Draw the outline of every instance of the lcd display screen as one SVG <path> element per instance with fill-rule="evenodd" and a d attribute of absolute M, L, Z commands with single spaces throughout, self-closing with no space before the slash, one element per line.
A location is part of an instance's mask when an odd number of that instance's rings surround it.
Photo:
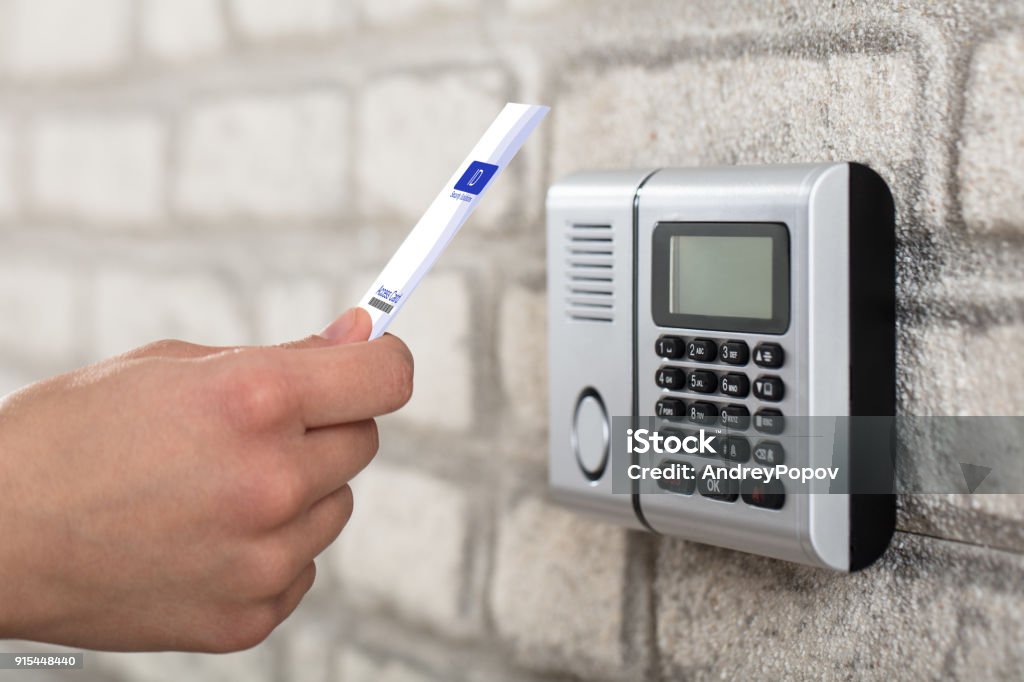
<path fill-rule="evenodd" d="M 651 302 L 653 319 L 658 326 L 702 330 L 781 334 L 788 330 L 790 319 L 790 271 L 788 226 L 781 223 L 722 223 L 658 222 L 652 234 Z"/>
<path fill-rule="evenodd" d="M 773 240 L 769 237 L 678 235 L 670 238 L 669 312 L 675 314 L 760 319 L 769 321 L 773 316 Z"/>

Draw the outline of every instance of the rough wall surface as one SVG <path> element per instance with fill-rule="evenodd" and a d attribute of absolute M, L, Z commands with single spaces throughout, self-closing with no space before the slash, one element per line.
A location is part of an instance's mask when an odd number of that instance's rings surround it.
<path fill-rule="evenodd" d="M 878 565 L 850 578 L 732 552 L 627 532 L 562 511 L 545 500 L 544 190 L 559 175 L 585 168 L 849 159 L 871 163 L 893 186 L 899 213 L 899 408 L 903 414 L 1024 414 L 1024 4 L 1018 0 L 765 1 L 375 0 L 0 0 L 0 392 L 161 336 L 211 343 L 269 343 L 309 334 L 354 301 L 504 100 L 547 102 L 555 111 L 412 301 L 396 327 L 418 358 L 416 395 L 406 411 L 383 420 L 380 460 L 356 482 L 356 513 L 342 539 L 322 557 L 319 583 L 295 615 L 261 646 L 243 653 L 219 657 L 177 654 L 92 655 L 76 678 L 155 681 L 688 679 L 744 676 L 866 678 L 1017 677 L 1024 666 L 1024 499 L 1012 496 L 903 497 L 894 545 Z"/>

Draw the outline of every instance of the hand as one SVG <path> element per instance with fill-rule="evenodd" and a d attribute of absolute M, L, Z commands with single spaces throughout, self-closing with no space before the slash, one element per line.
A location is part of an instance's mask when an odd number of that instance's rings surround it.
<path fill-rule="evenodd" d="M 366 311 L 356 309 L 341 317 L 321 335 L 281 347 L 221 349 L 167 340 L 28 387 L 0 401 L 0 638 L 31 639 L 94 649 L 233 651 L 260 643 L 296 606 L 315 580 L 314 558 L 337 537 L 351 514 L 353 502 L 348 481 L 370 461 L 379 446 L 373 417 L 398 409 L 412 394 L 412 358 L 404 344 L 392 335 L 367 343 L 371 325 Z"/>

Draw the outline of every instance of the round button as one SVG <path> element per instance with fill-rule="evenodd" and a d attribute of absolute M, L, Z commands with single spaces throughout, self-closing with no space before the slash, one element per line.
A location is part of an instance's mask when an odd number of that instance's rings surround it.
<path fill-rule="evenodd" d="M 590 390 L 581 395 L 576 406 L 572 435 L 573 445 L 578 463 L 588 478 L 595 480 L 602 475 L 607 462 L 610 437 L 610 430 L 606 411 L 597 391 Z"/>

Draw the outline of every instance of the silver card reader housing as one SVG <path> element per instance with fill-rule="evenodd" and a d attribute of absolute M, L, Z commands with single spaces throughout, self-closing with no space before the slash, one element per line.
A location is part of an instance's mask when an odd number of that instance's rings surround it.
<path fill-rule="evenodd" d="M 639 460 L 618 458 L 617 439 L 643 426 L 684 436 L 704 427 L 721 435 L 722 450 L 716 458 L 684 454 L 671 460 L 699 474 L 705 466 L 768 467 L 783 463 L 801 468 L 842 459 L 847 485 L 892 463 L 887 441 L 860 436 L 847 417 L 889 417 L 895 412 L 895 248 L 893 200 L 884 181 L 869 168 L 855 163 L 583 172 L 552 185 L 547 198 L 550 399 L 549 485 L 554 498 L 570 507 L 622 525 L 845 572 L 865 567 L 885 551 L 895 524 L 895 497 L 886 488 L 798 489 L 781 480 L 769 485 L 741 483 L 709 490 L 703 480 L 667 486 L 644 480 L 623 485 L 623 466 Z"/>

